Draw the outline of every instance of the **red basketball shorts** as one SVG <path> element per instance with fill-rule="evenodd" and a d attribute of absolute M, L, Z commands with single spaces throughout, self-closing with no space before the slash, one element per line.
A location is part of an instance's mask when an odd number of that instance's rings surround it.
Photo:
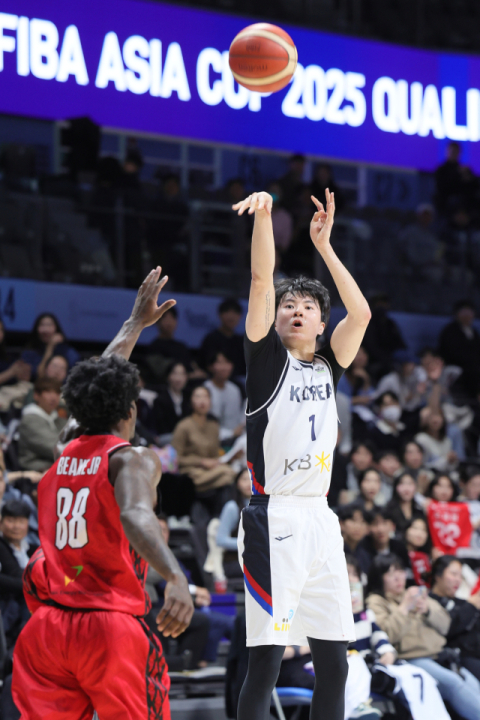
<path fill-rule="evenodd" d="M 161 645 L 142 620 L 124 613 L 103 611 L 77 612 L 42 606 L 33 615 L 21 633 L 16 645 L 14 654 L 12 691 L 14 700 L 21 714 L 22 720 L 91 720 L 95 709 L 102 720 L 171 720 L 168 693 L 170 683 Z"/>

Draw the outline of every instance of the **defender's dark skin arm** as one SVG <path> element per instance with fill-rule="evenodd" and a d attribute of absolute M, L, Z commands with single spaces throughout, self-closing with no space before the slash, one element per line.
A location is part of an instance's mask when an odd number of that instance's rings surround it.
<path fill-rule="evenodd" d="M 119 332 L 103 353 L 102 357 L 107 357 L 115 353 L 128 360 L 143 329 L 154 324 L 162 317 L 164 313 L 176 304 L 175 300 L 171 299 L 164 302 L 161 306 L 157 306 L 158 296 L 168 280 L 168 276 L 161 278 L 161 267 L 158 267 L 150 272 L 140 287 L 130 318 L 125 322 Z"/>
<path fill-rule="evenodd" d="M 156 487 L 161 476 L 161 464 L 155 453 L 146 448 L 128 447 L 120 450 L 111 457 L 109 463 L 109 478 L 115 490 L 115 497 L 120 509 L 120 517 L 126 537 L 136 552 L 144 558 L 167 582 L 165 590 L 165 603 L 157 618 L 157 624 L 160 631 L 166 636 L 178 637 L 189 625 L 194 611 L 193 602 L 189 592 L 187 579 L 181 570 L 175 557 L 164 540 L 159 523 L 153 510 L 156 499 Z"/>

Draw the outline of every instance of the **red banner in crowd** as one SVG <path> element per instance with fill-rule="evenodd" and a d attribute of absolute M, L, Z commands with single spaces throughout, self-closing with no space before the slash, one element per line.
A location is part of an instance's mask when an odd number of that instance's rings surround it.
<path fill-rule="evenodd" d="M 433 546 L 447 554 L 455 554 L 457 549 L 461 547 L 468 547 L 470 544 L 472 529 L 469 509 L 466 503 L 453 502 L 449 503 L 432 501 L 428 508 L 427 515 Z"/>
<path fill-rule="evenodd" d="M 430 587 L 429 576 L 431 569 L 431 563 L 427 553 L 416 551 L 410 551 L 409 556 L 412 568 L 414 581 L 416 585 Z"/>

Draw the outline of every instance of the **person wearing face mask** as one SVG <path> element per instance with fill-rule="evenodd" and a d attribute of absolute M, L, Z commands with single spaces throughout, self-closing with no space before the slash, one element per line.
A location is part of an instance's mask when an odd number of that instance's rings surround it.
<path fill-rule="evenodd" d="M 377 409 L 377 414 L 375 419 L 369 426 L 368 434 L 370 439 L 376 446 L 380 450 L 392 450 L 399 454 L 407 436 L 405 425 L 401 422 L 402 410 L 398 397 L 394 392 L 387 391 L 378 397 L 376 405 Z"/>

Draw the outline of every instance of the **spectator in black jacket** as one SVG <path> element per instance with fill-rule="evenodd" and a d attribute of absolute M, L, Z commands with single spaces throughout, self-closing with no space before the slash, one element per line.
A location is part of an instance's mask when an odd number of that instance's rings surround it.
<path fill-rule="evenodd" d="M 186 366 L 189 371 L 191 370 L 190 363 L 191 362 L 190 351 L 186 344 L 174 338 L 178 323 L 178 311 L 176 307 L 172 307 L 163 314 L 156 324 L 158 333 L 158 337 L 151 342 L 147 349 L 148 355 L 158 355 L 165 359 L 166 363 L 171 367 L 174 363 L 180 363 Z"/>
<path fill-rule="evenodd" d="M 204 364 L 206 364 L 208 358 L 219 353 L 221 353 L 230 358 L 234 364 L 234 376 L 239 377 L 244 377 L 246 372 L 243 343 L 243 337 L 235 332 L 235 330 L 241 320 L 243 313 L 242 307 L 236 299 L 232 298 L 223 301 L 218 308 L 218 313 L 220 320 L 220 326 L 216 329 L 205 336 L 202 342 L 201 349 Z"/>
<path fill-rule="evenodd" d="M 414 478 L 410 472 L 404 471 L 395 478 L 393 486 L 393 495 L 387 506 L 392 518 L 395 523 L 398 535 L 402 536 L 412 520 L 418 518 L 424 519 L 425 517 L 423 509 L 417 502 L 415 498 L 417 491 L 417 484 Z"/>
<path fill-rule="evenodd" d="M 393 354 L 396 350 L 405 349 L 406 345 L 398 325 L 388 314 L 390 307 L 390 297 L 383 292 L 370 299 L 370 304 L 372 311 L 372 316 L 362 344 L 369 356 L 370 362 L 369 370 L 376 381 L 393 369 Z"/>
<path fill-rule="evenodd" d="M 393 554 L 400 558 L 407 573 L 407 580 L 413 576 L 409 557 L 407 549 L 404 543 L 393 538 L 396 527 L 391 513 L 387 508 L 376 506 L 368 515 L 369 533 L 359 544 L 357 551 L 364 553 L 366 558 L 362 570 L 368 574 L 371 565 L 375 557 L 380 554 Z"/>
<path fill-rule="evenodd" d="M 469 300 L 461 300 L 454 307 L 454 320 L 444 327 L 439 337 L 439 353 L 447 365 L 459 366 L 463 371 L 456 384 L 461 388 L 468 397 L 476 396 L 480 390 L 480 335 L 473 325 L 475 318 L 475 306 Z"/>
<path fill-rule="evenodd" d="M 0 607 L 8 645 L 12 647 L 20 631 L 30 615 L 24 599 L 22 577 L 24 569 L 38 546 L 30 544 L 27 538 L 29 527 L 30 509 L 26 503 L 21 500 L 14 499 L 6 502 L 1 511 L 0 532 Z"/>
<path fill-rule="evenodd" d="M 363 508 L 353 502 L 349 504 L 340 506 L 337 510 L 337 513 L 344 542 L 344 548 L 346 553 L 354 557 L 358 563 L 362 572 L 367 574 L 371 563 L 370 555 L 362 546 L 361 542 L 368 532 L 368 521 L 369 515 Z"/>
<path fill-rule="evenodd" d="M 466 600 L 454 597 L 462 581 L 462 565 L 460 560 L 454 556 L 445 555 L 438 558 L 434 563 L 432 569 L 432 585 L 431 597 L 441 604 L 451 616 L 451 623 L 447 638 L 449 647 L 460 648 L 462 664 L 466 668 L 480 680 L 480 590 Z"/>
<path fill-rule="evenodd" d="M 185 389 L 188 379 L 187 369 L 182 363 L 178 362 L 173 365 L 168 374 L 167 379 L 167 384 L 159 390 L 158 396 L 154 401 L 152 415 L 156 435 L 161 436 L 161 443 L 163 444 L 170 441 L 169 434 L 171 436 L 178 422 L 189 414 L 190 410 L 190 406 Z"/>

